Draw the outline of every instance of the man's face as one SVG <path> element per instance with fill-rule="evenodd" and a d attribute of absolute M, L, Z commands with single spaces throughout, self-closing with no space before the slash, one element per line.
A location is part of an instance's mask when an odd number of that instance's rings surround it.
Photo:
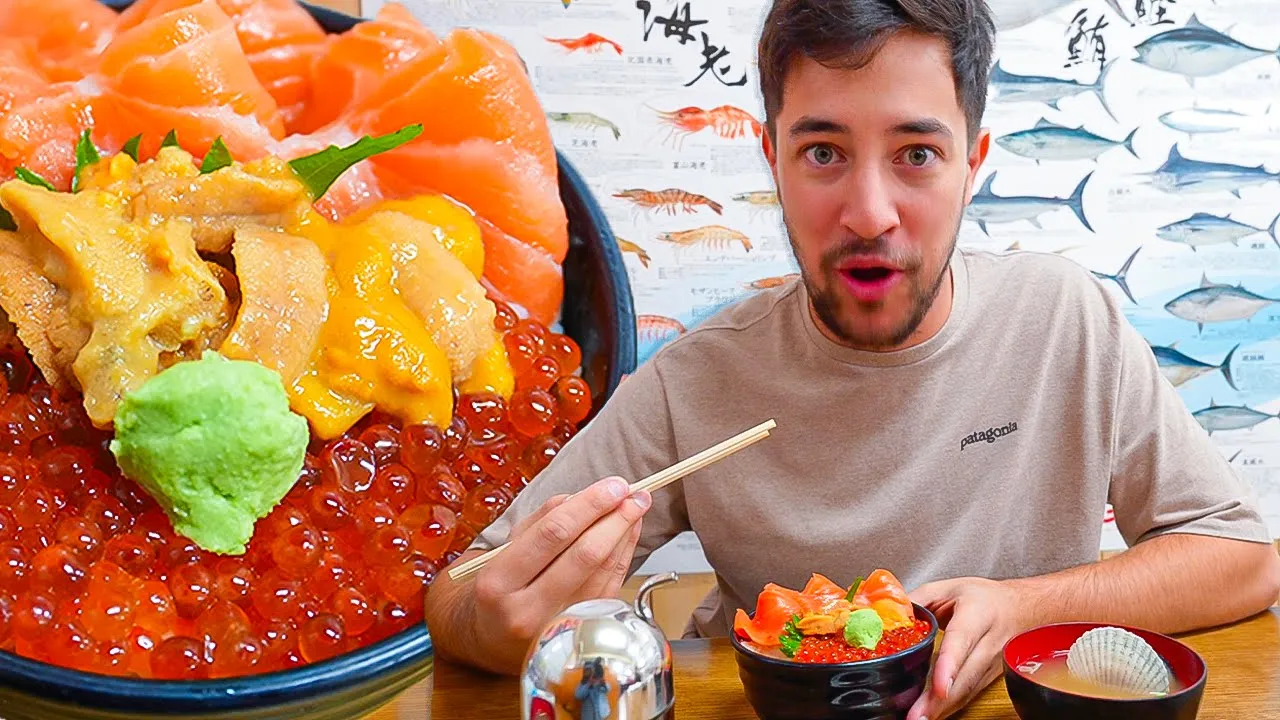
<path fill-rule="evenodd" d="M 795 60 L 786 75 L 782 103 L 776 118 L 776 146 L 766 133 L 763 147 L 772 169 L 791 243 L 819 321 L 836 340 L 863 349 L 886 350 L 920 342 L 939 330 L 950 311 L 949 262 L 975 176 L 990 142 L 986 130 L 969 150 L 965 118 L 955 90 L 948 49 L 941 39 L 901 31 L 890 38 L 870 63 L 857 70 L 831 69 L 805 58 Z"/>

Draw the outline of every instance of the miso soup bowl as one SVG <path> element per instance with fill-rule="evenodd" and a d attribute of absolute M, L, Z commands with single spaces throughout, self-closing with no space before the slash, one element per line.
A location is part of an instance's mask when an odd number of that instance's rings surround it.
<path fill-rule="evenodd" d="M 1029 664 L 1053 658 L 1064 658 L 1071 645 L 1086 631 L 1107 625 L 1091 623 L 1062 623 L 1035 628 L 1012 638 L 1003 649 L 1004 680 L 1008 694 L 1019 717 L 1023 720 L 1074 720 L 1081 717 L 1096 720 L 1193 720 L 1197 715 L 1207 677 L 1207 667 L 1202 657 L 1185 644 L 1167 636 L 1136 628 L 1120 626 L 1144 639 L 1165 660 L 1182 689 L 1163 697 L 1135 699 L 1116 699 L 1087 696 L 1049 687 L 1037 681 L 1033 673 L 1026 672 Z"/>
<path fill-rule="evenodd" d="M 762 655 L 747 648 L 735 635 L 730 636 L 747 701 L 762 720 L 883 720 L 905 718 L 910 708 L 923 692 L 930 669 L 938 628 L 936 617 L 924 607 L 913 604 L 916 618 L 928 622 L 930 629 L 925 639 L 915 646 L 886 657 L 840 664 L 815 664 L 794 662 Z"/>

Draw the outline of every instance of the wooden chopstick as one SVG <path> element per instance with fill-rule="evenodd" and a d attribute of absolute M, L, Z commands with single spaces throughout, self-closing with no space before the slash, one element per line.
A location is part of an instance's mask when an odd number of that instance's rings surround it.
<path fill-rule="evenodd" d="M 770 419 L 750 429 L 736 435 L 630 485 L 630 494 L 643 490 L 652 493 L 686 476 L 735 453 L 765 438 L 776 425 L 775 421 Z M 449 570 L 448 574 L 452 580 L 458 580 L 470 576 L 479 570 L 510 544 L 504 544 L 457 566 Z"/>

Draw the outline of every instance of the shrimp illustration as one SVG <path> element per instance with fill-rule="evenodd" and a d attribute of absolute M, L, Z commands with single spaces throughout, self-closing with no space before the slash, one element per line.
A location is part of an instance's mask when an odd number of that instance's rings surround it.
<path fill-rule="evenodd" d="M 649 254 L 640 246 L 623 238 L 615 236 L 620 250 L 625 253 L 629 252 L 637 256 L 643 267 L 648 268 L 651 261 Z"/>
<path fill-rule="evenodd" d="M 613 197 L 629 200 L 639 208 L 655 210 L 659 212 L 665 211 L 668 215 L 675 216 L 680 209 L 689 214 L 697 213 L 697 206 L 705 206 L 717 214 L 722 214 L 723 206 L 705 196 L 675 188 L 668 188 L 657 191 L 634 188 L 622 190 L 613 194 Z"/>
<path fill-rule="evenodd" d="M 722 105 L 708 110 L 695 106 L 689 106 L 673 111 L 657 111 L 660 121 L 668 128 L 668 134 L 664 142 L 673 141 L 682 146 L 684 137 L 709 129 L 722 139 L 734 139 L 746 137 L 748 130 L 758 139 L 762 133 L 762 125 L 756 118 L 746 111 L 731 105 Z"/>
<path fill-rule="evenodd" d="M 750 252 L 753 247 L 749 238 L 742 233 L 721 225 L 708 225 L 699 228 L 683 231 L 661 233 L 656 238 L 661 241 L 674 244 L 678 247 L 689 247 L 697 245 L 717 249 L 727 249 L 732 243 L 740 243 L 746 252 Z"/>
<path fill-rule="evenodd" d="M 597 129 L 604 128 L 612 132 L 615 139 L 620 139 L 620 129 L 612 122 L 594 113 L 588 112 L 546 112 L 549 121 L 565 124 L 580 129 L 589 129 L 594 133 Z"/>
<path fill-rule="evenodd" d="M 768 277 L 759 279 L 746 284 L 750 289 L 761 290 L 779 287 L 799 277 L 799 273 L 791 273 L 780 276 Z"/>
<path fill-rule="evenodd" d="M 676 336 L 682 335 L 688 331 L 681 322 L 673 318 L 660 315 L 641 314 L 637 318 L 637 328 L 639 339 L 643 342 L 658 342 Z"/>
<path fill-rule="evenodd" d="M 735 201 L 742 202 L 754 206 L 777 206 L 779 203 L 776 191 L 753 191 L 736 194 L 731 198 Z"/>
<path fill-rule="evenodd" d="M 588 33 L 576 38 L 543 38 L 550 42 L 556 44 L 571 52 L 580 50 L 586 52 L 596 53 L 609 46 L 619 55 L 623 55 L 623 48 L 617 43 L 595 33 Z"/>

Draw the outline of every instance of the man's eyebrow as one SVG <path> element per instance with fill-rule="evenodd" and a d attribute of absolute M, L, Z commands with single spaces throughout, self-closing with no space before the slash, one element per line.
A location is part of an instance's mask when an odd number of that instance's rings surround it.
<path fill-rule="evenodd" d="M 790 126 L 788 133 L 792 138 L 807 134 L 838 134 L 843 133 L 847 134 L 849 130 L 847 126 L 836 121 L 824 118 L 806 115 L 800 118 Z"/>
<path fill-rule="evenodd" d="M 894 126 L 891 131 L 894 134 L 925 135 L 941 135 L 951 139 L 953 135 L 951 131 L 941 120 L 929 117 L 905 121 Z"/>

